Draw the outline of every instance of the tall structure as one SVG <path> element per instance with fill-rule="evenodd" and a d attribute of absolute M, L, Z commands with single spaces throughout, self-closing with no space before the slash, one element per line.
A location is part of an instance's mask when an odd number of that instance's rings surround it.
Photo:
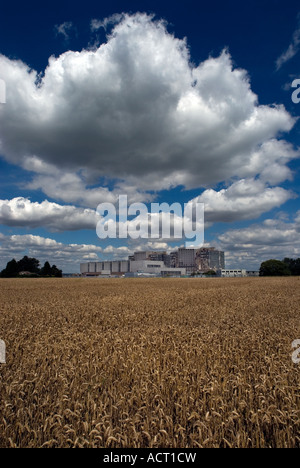
<path fill-rule="evenodd" d="M 178 267 L 178 251 L 173 251 L 175 252 L 171 252 L 169 256 L 169 266 L 174 268 L 177 267 Z"/>
<path fill-rule="evenodd" d="M 197 250 L 195 254 L 195 260 L 196 266 L 198 271 L 204 272 L 209 270 L 213 270 L 215 271 L 225 269 L 225 255 L 223 251 L 216 250 L 213 246 L 210 248 L 202 248 Z"/>
<path fill-rule="evenodd" d="M 195 271 L 196 270 L 195 255 L 195 249 L 178 248 L 178 267 L 182 268 L 186 268 L 187 273 L 191 273 Z"/>

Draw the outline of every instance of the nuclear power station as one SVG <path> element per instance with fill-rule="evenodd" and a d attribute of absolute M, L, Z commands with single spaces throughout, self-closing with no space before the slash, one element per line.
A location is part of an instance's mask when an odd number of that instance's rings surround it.
<path fill-rule="evenodd" d="M 84 263 L 80 265 L 80 271 L 83 276 L 108 276 L 112 275 L 117 276 L 132 276 L 139 275 L 174 276 L 178 277 L 192 274 L 205 273 L 209 271 L 217 272 L 225 269 L 225 256 L 224 252 L 217 250 L 213 247 L 207 248 L 194 249 L 190 248 L 180 248 L 176 251 L 169 253 L 165 251 L 137 251 L 126 260 L 118 260 L 95 262 Z"/>

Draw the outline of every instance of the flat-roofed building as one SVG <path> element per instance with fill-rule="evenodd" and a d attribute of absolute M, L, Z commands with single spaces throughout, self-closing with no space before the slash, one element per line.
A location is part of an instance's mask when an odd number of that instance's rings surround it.
<path fill-rule="evenodd" d="M 144 260 L 136 261 L 130 262 L 130 273 L 140 273 L 151 274 L 157 276 L 181 276 L 186 274 L 186 268 L 169 268 L 164 265 L 164 262 L 160 261 Z"/>
<path fill-rule="evenodd" d="M 89 271 L 89 264 L 87 263 L 84 263 L 80 264 L 80 273 L 83 274 L 88 273 Z"/>
<path fill-rule="evenodd" d="M 245 277 L 247 276 L 247 272 L 246 269 L 222 269 L 217 273 L 222 277 L 231 277 L 229 278 L 236 277 Z"/>
<path fill-rule="evenodd" d="M 96 270 L 97 264 L 94 262 L 90 262 L 89 265 L 89 273 L 97 273 L 97 268 Z"/>
<path fill-rule="evenodd" d="M 164 261 L 164 256 L 167 255 L 166 251 L 139 251 L 134 253 L 134 260 L 136 261 L 149 260 L 160 261 Z"/>
<path fill-rule="evenodd" d="M 195 249 L 178 248 L 178 266 L 180 267 L 184 267 L 189 266 L 187 267 L 195 266 Z"/>
<path fill-rule="evenodd" d="M 159 261 L 145 260 L 141 260 L 137 261 L 134 261 L 130 262 L 130 272 L 143 272 L 156 274 L 161 272 L 160 271 L 164 268 L 164 263 Z"/>
<path fill-rule="evenodd" d="M 195 255 L 195 249 L 189 248 L 190 249 L 184 248 L 179 248 L 178 250 L 177 267 L 181 268 L 185 268 L 187 273 L 191 274 L 192 273 L 196 270 Z"/>
<path fill-rule="evenodd" d="M 247 272 L 246 273 L 248 277 L 258 277 L 260 276 L 260 272 L 256 270 L 247 270 Z"/>
<path fill-rule="evenodd" d="M 120 272 L 122 273 L 126 273 L 130 271 L 130 262 L 127 260 L 121 260 L 120 263 Z"/>
<path fill-rule="evenodd" d="M 111 268 L 112 274 L 116 273 L 120 273 L 120 261 L 112 261 L 111 264 Z"/>
<path fill-rule="evenodd" d="M 103 262 L 97 262 L 96 265 L 96 269 L 97 273 L 102 273 L 103 270 L 104 272 L 104 266 Z"/>
<path fill-rule="evenodd" d="M 133 258 L 134 259 L 130 261 L 140 261 L 147 260 L 147 251 L 140 251 L 138 252 L 134 252 Z"/>
<path fill-rule="evenodd" d="M 184 268 L 172 268 L 164 267 L 161 271 L 161 276 L 164 277 L 178 277 L 185 276 L 186 274 L 186 269 Z"/>
<path fill-rule="evenodd" d="M 211 270 L 215 271 L 225 269 L 225 252 L 217 250 L 213 247 L 208 248 L 202 248 L 197 250 L 195 254 L 195 262 L 197 267 L 197 271 L 204 272 Z"/>
<path fill-rule="evenodd" d="M 95 276 L 114 274 L 123 274 L 129 272 L 129 260 L 117 260 L 115 261 L 94 262 L 84 263 L 80 265 L 80 271 L 82 275 Z"/>

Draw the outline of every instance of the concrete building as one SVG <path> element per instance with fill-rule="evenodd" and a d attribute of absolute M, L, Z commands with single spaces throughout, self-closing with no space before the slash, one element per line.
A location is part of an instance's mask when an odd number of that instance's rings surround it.
<path fill-rule="evenodd" d="M 161 276 L 164 277 L 181 277 L 186 275 L 186 273 L 187 273 L 185 268 L 172 268 L 164 267 L 161 271 Z"/>
<path fill-rule="evenodd" d="M 178 252 L 176 251 L 172 252 L 171 252 L 169 256 L 169 265 L 167 266 L 172 267 L 174 267 L 172 268 L 178 267 Z"/>
<path fill-rule="evenodd" d="M 134 259 L 135 261 L 148 260 L 160 261 L 164 261 L 164 257 L 167 255 L 166 251 L 140 251 L 134 253 Z"/>
<path fill-rule="evenodd" d="M 185 268 L 187 273 L 190 274 L 196 271 L 195 254 L 195 249 L 178 248 L 178 255 L 177 266 L 180 268 Z"/>
<path fill-rule="evenodd" d="M 130 273 L 139 273 L 152 274 L 156 276 L 182 276 L 186 274 L 186 268 L 169 268 L 164 265 L 164 262 L 160 261 L 144 260 L 136 261 L 130 262 Z"/>
<path fill-rule="evenodd" d="M 178 248 L 178 265 L 183 267 L 188 266 L 188 267 L 195 266 L 195 249 Z"/>
<path fill-rule="evenodd" d="M 236 277 L 259 277 L 259 271 L 256 271 L 252 270 L 252 271 L 244 269 L 222 269 L 218 271 L 217 274 L 222 277 L 231 277 L 229 278 Z"/>
<path fill-rule="evenodd" d="M 225 255 L 223 251 L 216 250 L 213 246 L 210 248 L 202 248 L 198 249 L 195 253 L 195 263 L 198 271 L 203 272 L 210 270 L 215 270 L 213 271 L 221 270 L 225 269 Z"/>
<path fill-rule="evenodd" d="M 97 264 L 94 262 L 90 262 L 89 265 L 89 273 L 97 273 Z"/>
<path fill-rule="evenodd" d="M 111 270 L 112 274 L 120 273 L 120 262 L 118 261 L 112 261 L 111 264 Z"/>
<path fill-rule="evenodd" d="M 247 271 L 244 269 L 222 269 L 218 271 L 218 275 L 222 277 L 232 278 L 235 277 L 246 277 L 247 275 Z"/>
<path fill-rule="evenodd" d="M 163 262 L 147 260 L 137 260 L 139 261 L 134 261 L 130 262 L 130 272 L 139 272 L 143 271 L 148 273 L 152 273 L 151 272 L 156 274 L 160 272 L 163 267 L 164 269 L 164 264 Z"/>
<path fill-rule="evenodd" d="M 90 264 L 86 263 L 82 263 L 81 265 L 80 263 L 80 272 L 81 274 L 85 274 L 89 271 L 89 267 L 88 265 Z"/>
<path fill-rule="evenodd" d="M 124 260 L 118 260 L 116 261 L 92 262 L 88 263 L 84 263 L 80 265 L 80 270 L 81 274 L 86 276 L 115 275 L 120 275 L 129 272 L 129 260 L 122 261 Z"/>
<path fill-rule="evenodd" d="M 146 251 L 138 251 L 140 252 L 135 252 L 132 259 L 130 260 L 133 261 L 143 261 L 148 259 L 148 255 L 147 257 L 148 252 Z"/>
<path fill-rule="evenodd" d="M 250 272 L 248 269 L 246 273 L 248 277 L 258 277 L 260 276 L 260 272 L 255 270 L 251 270 Z"/>
<path fill-rule="evenodd" d="M 121 260 L 120 263 L 120 269 L 121 273 L 126 273 L 130 271 L 130 264 L 129 260 Z"/>

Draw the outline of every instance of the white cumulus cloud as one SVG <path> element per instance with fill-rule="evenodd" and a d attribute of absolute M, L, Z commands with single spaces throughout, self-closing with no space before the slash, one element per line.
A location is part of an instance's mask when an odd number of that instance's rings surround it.
<path fill-rule="evenodd" d="M 257 218 L 262 214 L 279 207 L 290 199 L 295 197 L 294 193 L 279 187 L 268 187 L 261 179 L 241 179 L 225 189 L 218 191 L 211 189 L 204 191 L 202 195 L 191 201 L 192 204 L 196 202 L 205 204 L 205 218 L 207 222 L 232 222 L 242 220 L 248 220 Z"/>
<path fill-rule="evenodd" d="M 40 81 L 36 71 L 30 70 L 25 63 L 0 56 L 1 75 L 7 84 L 7 104 L 0 109 L 0 152 L 8 161 L 25 167 L 32 158 L 69 172 L 84 171 L 144 190 L 158 190 L 183 185 L 188 188 L 203 187 L 233 178 L 251 178 L 262 172 L 269 182 L 291 176 L 287 164 L 289 160 L 299 156 L 299 151 L 287 146 L 278 136 L 291 130 L 295 121 L 283 106 L 260 106 L 257 97 L 252 91 L 247 71 L 234 68 L 229 51 L 225 51 L 218 57 L 211 57 L 198 65 L 192 63 L 186 40 L 180 40 L 169 34 L 165 23 L 145 14 L 133 15 L 124 14 L 114 19 L 115 25 L 105 44 L 93 50 L 69 51 L 58 57 L 50 57 L 48 66 Z M 94 21 L 92 25 L 94 29 L 109 24 Z M 276 172 L 264 170 L 270 163 Z M 272 145 L 272 151 L 266 151 L 268 145 Z M 34 184 L 42 185 L 39 178 Z"/>
<path fill-rule="evenodd" d="M 96 225 L 98 218 L 96 212 L 90 209 L 77 208 L 74 206 L 63 206 L 46 200 L 40 203 L 34 202 L 27 198 L 20 197 L 9 200 L 0 200 L 0 223 L 7 226 L 16 227 L 28 227 L 32 228 L 43 227 L 53 231 L 68 231 L 84 229 L 96 229 Z"/>
<path fill-rule="evenodd" d="M 272 258 L 282 260 L 286 257 L 295 258 L 300 258 L 300 240 L 299 236 L 300 228 L 300 212 L 297 212 L 293 220 L 291 221 L 283 216 L 275 219 L 268 219 L 259 224 L 255 224 L 243 229 L 232 229 L 218 236 L 219 247 L 225 250 L 226 254 L 227 266 L 233 268 L 233 267 L 242 268 L 252 268 L 259 269 L 261 263 Z"/>

